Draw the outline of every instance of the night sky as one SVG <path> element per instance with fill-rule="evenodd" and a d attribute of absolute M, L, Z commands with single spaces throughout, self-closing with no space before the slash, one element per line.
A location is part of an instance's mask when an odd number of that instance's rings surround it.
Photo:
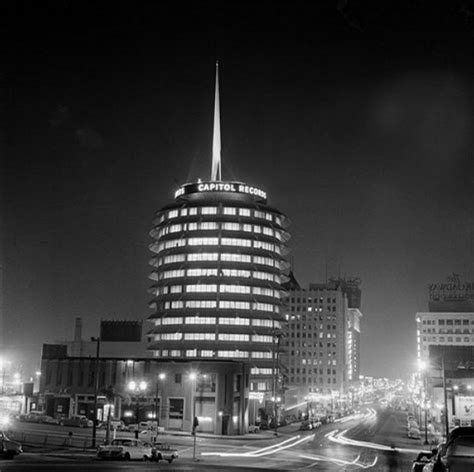
<path fill-rule="evenodd" d="M 444 281 L 453 271 L 474 282 L 474 162 L 473 158 L 474 94 L 474 2 L 451 0 L 434 8 L 429 1 L 401 1 L 370 7 L 348 0 L 314 2 L 195 2 L 192 8 L 181 2 L 114 3 L 50 2 L 33 9 L 15 1 L 5 15 L 7 38 L 2 45 L 4 59 L 1 73 L 3 301 L 4 335 L 8 357 L 23 360 L 26 373 L 38 367 L 42 344 L 73 338 L 74 317 L 83 317 L 85 337 L 98 335 L 99 319 L 145 319 L 148 315 L 149 233 L 154 212 L 171 201 L 175 189 L 183 183 L 210 176 L 215 60 L 220 60 L 222 151 L 222 178 L 255 184 L 268 192 L 269 203 L 290 217 L 290 247 L 295 276 L 302 285 L 324 281 L 326 276 L 358 276 L 363 280 L 362 371 L 368 375 L 404 376 L 415 368 L 415 312 L 427 310 L 428 283 Z"/>

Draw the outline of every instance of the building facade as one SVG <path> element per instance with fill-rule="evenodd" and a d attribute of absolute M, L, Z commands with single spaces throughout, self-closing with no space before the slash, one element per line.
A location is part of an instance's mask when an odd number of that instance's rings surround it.
<path fill-rule="evenodd" d="M 288 407 L 309 398 L 314 400 L 323 399 L 334 406 L 334 402 L 348 394 L 352 381 L 359 381 L 360 369 L 360 322 L 362 315 L 360 311 L 360 296 L 359 281 L 354 280 L 334 279 L 325 284 L 310 284 L 308 289 L 296 287 L 289 290 L 288 311 L 285 316 L 287 321 L 286 352 L 288 390 L 287 397 Z"/>
<path fill-rule="evenodd" d="M 70 357 L 66 345 L 43 345 L 40 392 L 41 403 L 39 407 L 55 418 L 83 415 L 94 419 L 94 401 L 97 396 L 97 419 L 105 421 L 110 411 L 111 419 L 123 419 L 128 424 L 157 419 L 159 425 L 167 430 L 192 431 L 194 412 L 199 422 L 198 431 L 227 435 L 244 434 L 248 429 L 248 385 L 249 379 L 247 363 L 229 360 L 219 361 L 206 360 L 193 362 L 147 358 Z"/>
<path fill-rule="evenodd" d="M 179 189 L 174 203 L 158 211 L 151 234 L 155 241 L 151 246 L 154 256 L 151 261 L 153 268 L 150 278 L 154 281 L 150 291 L 153 297 L 150 306 L 155 312 L 149 318 L 153 325 L 149 333 L 150 343 L 149 348 L 159 359 L 240 359 L 250 363 L 250 391 L 272 392 L 277 361 L 277 345 L 282 329 L 282 283 L 287 265 L 285 261 L 287 234 L 287 219 L 282 213 L 266 204 L 266 196 L 261 190 L 236 182 L 205 182 L 185 185 Z"/>
<path fill-rule="evenodd" d="M 458 273 L 448 276 L 446 282 L 429 284 L 429 311 L 416 313 L 416 326 L 417 356 L 419 364 L 419 374 L 416 400 L 422 409 L 424 409 L 433 421 L 438 424 L 441 431 L 452 428 L 460 424 L 469 425 L 474 422 L 474 392 L 474 359 L 473 355 L 474 335 L 474 283 L 462 281 Z"/>

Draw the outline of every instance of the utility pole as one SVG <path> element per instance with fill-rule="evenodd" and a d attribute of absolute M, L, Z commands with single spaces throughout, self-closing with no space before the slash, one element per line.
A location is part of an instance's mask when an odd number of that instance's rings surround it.
<path fill-rule="evenodd" d="M 443 353 L 441 366 L 442 370 L 443 391 L 444 395 L 444 413 L 445 429 L 446 439 L 450 431 L 449 430 L 448 407 L 447 393 L 446 382 L 445 361 L 444 357 L 444 353 Z"/>
<path fill-rule="evenodd" d="M 100 362 L 99 364 L 100 350 L 100 338 L 91 337 L 91 341 L 96 342 L 96 355 L 95 362 L 94 393 L 93 420 L 92 441 L 92 447 L 95 448 L 96 446 L 97 424 L 97 401 L 99 386 Z"/>

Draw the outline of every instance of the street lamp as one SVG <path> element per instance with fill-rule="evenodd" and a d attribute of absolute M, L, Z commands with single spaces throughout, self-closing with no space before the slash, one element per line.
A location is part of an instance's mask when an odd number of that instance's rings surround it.
<path fill-rule="evenodd" d="M 189 373 L 189 377 L 192 382 L 191 393 L 191 397 L 193 412 L 192 432 L 193 436 L 193 461 L 196 461 L 196 439 L 197 433 L 196 428 L 199 424 L 198 420 L 196 416 L 196 397 L 195 399 L 196 382 L 198 374 L 194 372 Z"/>
<path fill-rule="evenodd" d="M 166 374 L 164 373 L 160 373 L 157 378 L 156 386 L 155 405 L 155 416 L 156 424 L 157 428 L 159 425 L 159 416 L 161 416 L 161 412 L 162 406 L 160 402 L 160 407 L 158 407 L 159 397 L 159 382 L 165 380 L 166 376 Z"/>
<path fill-rule="evenodd" d="M 138 440 L 139 426 L 139 394 L 142 392 L 146 391 L 147 387 L 148 387 L 147 382 L 143 381 L 138 382 L 134 381 L 130 381 L 128 385 L 128 389 L 136 394 L 136 410 L 135 414 L 136 418 L 136 423 L 135 436 Z"/>

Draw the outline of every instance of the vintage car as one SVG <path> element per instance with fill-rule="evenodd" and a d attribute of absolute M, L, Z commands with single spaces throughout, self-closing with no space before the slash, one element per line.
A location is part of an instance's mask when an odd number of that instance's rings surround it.
<path fill-rule="evenodd" d="M 74 415 L 69 418 L 62 418 L 59 423 L 61 426 L 65 426 L 82 427 L 80 428 L 88 427 L 92 427 L 93 425 L 93 421 L 87 418 L 86 416 L 82 415 Z"/>
<path fill-rule="evenodd" d="M 101 459 L 133 460 L 152 460 L 152 447 L 150 443 L 145 443 L 137 439 L 122 438 L 124 439 L 116 439 L 112 441 L 110 445 L 102 445 L 98 447 L 97 453 L 97 457 Z"/>
<path fill-rule="evenodd" d="M 19 455 L 22 451 L 23 453 L 21 444 L 11 440 L 2 432 L 0 432 L 0 457 L 7 459 L 13 459 L 17 455 Z"/>
<path fill-rule="evenodd" d="M 177 449 L 171 447 L 168 443 L 156 442 L 152 448 L 152 460 L 158 462 L 161 460 L 165 460 L 172 464 L 174 459 L 178 458 L 178 453 Z"/>

